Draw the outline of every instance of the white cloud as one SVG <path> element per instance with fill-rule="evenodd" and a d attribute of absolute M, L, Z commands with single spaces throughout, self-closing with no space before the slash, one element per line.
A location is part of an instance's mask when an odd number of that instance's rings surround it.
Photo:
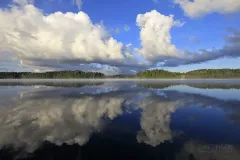
<path fill-rule="evenodd" d="M 154 3 L 159 3 L 159 0 L 153 0 Z"/>
<path fill-rule="evenodd" d="M 195 52 L 182 51 L 176 48 L 176 47 L 171 41 L 171 35 L 170 31 L 173 26 L 180 26 L 184 25 L 178 20 L 174 21 L 173 15 L 167 16 L 161 14 L 154 10 L 143 14 L 139 14 L 137 17 L 137 24 L 140 28 L 140 37 L 142 48 L 140 49 L 136 49 L 143 58 L 148 62 L 154 66 L 158 64 L 163 64 L 159 66 L 171 67 L 175 67 L 181 65 L 200 63 L 221 58 L 226 57 L 240 57 L 240 47 L 239 43 L 240 43 L 239 39 L 240 31 L 237 29 L 231 29 L 232 34 L 231 37 L 226 38 L 227 42 L 225 46 L 221 48 L 208 50 L 204 49 L 200 49 L 199 51 Z"/>
<path fill-rule="evenodd" d="M 126 26 L 125 24 L 124 29 L 127 33 L 130 29 L 131 28 L 127 25 Z"/>
<path fill-rule="evenodd" d="M 32 5 L 26 5 L 19 7 L 15 6 L 9 9 L 0 9 L 0 51 L 8 51 L 14 55 L 17 59 L 22 60 L 23 64 L 37 66 L 55 65 L 55 63 L 74 63 L 78 65 L 80 62 L 89 63 L 98 63 L 115 64 L 120 63 L 125 64 L 128 57 L 124 54 L 130 54 L 125 51 L 126 46 L 116 40 L 108 34 L 103 25 L 97 24 L 93 24 L 87 14 L 81 11 L 76 14 L 70 12 L 64 13 L 58 12 L 44 16 L 43 13 Z"/>
<path fill-rule="evenodd" d="M 206 15 L 206 14 L 215 13 L 213 12 L 224 14 L 236 12 L 240 10 L 240 1 L 238 0 L 196 0 L 192 1 L 188 0 L 174 0 L 175 5 L 176 4 L 179 4 L 182 9 L 183 9 L 186 15 L 192 18 L 194 18 Z"/>
<path fill-rule="evenodd" d="M 205 50 L 194 53 L 190 53 L 179 50 L 171 41 L 171 31 L 172 27 L 182 27 L 185 23 L 174 19 L 173 15 L 166 16 L 154 10 L 137 16 L 136 21 L 137 25 L 140 29 L 140 37 L 142 48 L 137 48 L 131 47 L 120 42 L 113 38 L 105 28 L 102 22 L 99 24 L 93 24 L 91 20 L 87 14 L 81 11 L 77 13 L 66 12 L 68 13 L 57 12 L 48 15 L 44 15 L 41 10 L 33 6 L 29 0 L 14 0 L 18 5 L 13 5 L 7 9 L 0 9 L 0 54 L 9 53 L 9 59 L 20 62 L 17 71 L 19 71 L 23 68 L 28 71 L 28 69 L 45 71 L 50 70 L 58 70 L 69 69 L 91 71 L 99 71 L 110 74 L 115 73 L 117 74 L 131 71 L 132 70 L 138 71 L 156 66 L 156 64 L 161 64 L 168 67 L 194 63 L 199 63 L 227 56 L 232 57 L 239 57 L 239 46 L 238 38 L 239 32 L 234 31 L 233 37 L 227 39 L 231 44 L 222 48 L 210 52 Z M 93 63 L 98 64 L 102 64 L 102 68 L 94 68 Z M 127 31 L 131 28 L 127 25 L 123 28 Z M 112 32 L 118 33 L 118 29 L 112 29 Z M 3 66 L 0 70 L 6 70 L 6 66 Z M 15 65 L 11 65 L 10 68 Z"/>
<path fill-rule="evenodd" d="M 144 57 L 144 59 L 151 61 L 159 60 L 159 58 L 164 57 L 178 57 L 180 53 L 175 46 L 171 42 L 171 36 L 170 31 L 173 26 L 177 24 L 176 23 L 173 18 L 173 15 L 167 16 L 161 14 L 155 10 L 151 11 L 144 14 L 139 14 L 137 17 L 137 24 L 140 28 L 140 36 L 142 47 L 141 51 L 139 49 L 140 54 Z"/>

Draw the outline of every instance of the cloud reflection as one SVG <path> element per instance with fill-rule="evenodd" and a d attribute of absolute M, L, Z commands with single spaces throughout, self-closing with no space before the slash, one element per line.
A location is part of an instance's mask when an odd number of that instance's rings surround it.
<path fill-rule="evenodd" d="M 82 86 L 79 88 L 66 88 L 39 86 L 10 87 L 0 86 L 8 94 L 8 99 L 2 94 L 0 94 L 0 148 L 6 147 L 12 147 L 16 149 L 22 149 L 27 152 L 34 152 L 44 141 L 48 141 L 57 145 L 61 145 L 65 143 L 70 145 L 75 143 L 82 146 L 88 142 L 93 133 L 102 131 L 110 121 L 126 112 L 130 114 L 135 111 L 140 109 L 140 127 L 137 132 L 136 139 L 138 143 L 143 143 L 155 147 L 164 142 L 169 141 L 177 135 L 175 131 L 170 128 L 172 114 L 182 107 L 189 107 L 197 104 L 202 107 L 211 106 L 220 108 L 227 112 L 227 116 L 235 122 L 239 122 L 239 102 L 231 100 L 229 101 L 219 99 L 213 97 L 214 93 L 209 96 L 205 91 L 198 94 L 190 87 L 186 87 L 185 92 L 181 92 L 176 86 L 169 89 L 151 89 L 139 87 L 132 83 L 104 83 L 104 84 L 89 86 Z M 213 93 L 215 89 L 208 89 Z M 3 102 L 7 100 L 7 104 Z"/>
<path fill-rule="evenodd" d="M 173 137 L 173 133 L 171 129 L 170 130 L 171 113 L 175 112 L 177 108 L 179 105 L 179 101 L 166 101 L 166 102 L 156 99 L 158 98 L 154 99 L 145 100 L 142 105 L 141 103 L 141 107 L 143 110 L 141 116 L 140 123 L 142 130 L 138 132 L 137 137 L 137 141 L 140 143 L 144 143 L 155 147 L 166 140 L 171 140 Z"/>
<path fill-rule="evenodd" d="M 16 99 L 8 106 L 4 107 L 0 107 L 0 130 L 2 131 L 0 135 L 0 148 L 7 146 L 12 146 L 17 149 L 23 148 L 28 152 L 32 152 L 41 145 L 44 141 L 49 141 L 58 145 L 65 143 L 70 145 L 76 143 L 80 145 L 83 145 L 88 142 L 89 138 L 93 132 L 99 132 L 106 123 L 117 116 L 122 114 L 122 107 L 124 103 L 128 103 L 125 100 L 127 95 L 122 94 L 120 95 L 111 95 L 107 94 L 97 95 L 84 95 L 80 97 L 64 97 L 58 96 L 50 97 L 44 92 L 35 92 L 32 96 L 30 91 L 29 93 L 25 93 L 25 97 Z"/>

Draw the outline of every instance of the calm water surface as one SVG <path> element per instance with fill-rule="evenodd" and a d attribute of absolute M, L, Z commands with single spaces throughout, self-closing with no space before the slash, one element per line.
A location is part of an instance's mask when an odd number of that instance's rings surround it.
<path fill-rule="evenodd" d="M 40 80 L 18 81 L 0 81 L 0 160 L 19 159 L 60 160 L 65 159 L 71 160 L 104 159 L 144 159 L 149 160 L 153 159 L 164 160 L 240 160 L 240 80 L 189 80 L 139 81 L 113 81 L 109 80 L 89 81 Z"/>

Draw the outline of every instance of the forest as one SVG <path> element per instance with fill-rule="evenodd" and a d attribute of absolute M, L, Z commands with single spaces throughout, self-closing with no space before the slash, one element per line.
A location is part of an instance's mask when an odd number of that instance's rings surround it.
<path fill-rule="evenodd" d="M 203 69 L 186 72 L 183 73 L 179 72 L 172 72 L 160 69 L 156 69 L 154 70 L 146 70 L 139 72 L 135 75 L 123 75 L 125 74 L 120 75 L 106 76 L 102 73 L 98 72 L 84 72 L 79 70 L 75 71 L 62 71 L 42 72 L 38 73 L 32 72 L 0 72 L 0 79 L 66 79 L 71 78 L 73 79 L 88 78 L 92 79 L 97 78 L 148 78 L 164 79 L 162 78 L 169 79 L 186 79 L 207 78 L 240 78 L 240 69 Z"/>
<path fill-rule="evenodd" d="M 102 73 L 96 72 L 92 72 L 74 71 L 54 71 L 50 72 L 43 72 L 39 73 L 31 72 L 0 72 L 0 79 L 64 79 L 72 78 L 76 79 L 81 78 L 102 78 L 106 76 Z"/>
<path fill-rule="evenodd" d="M 199 69 L 201 70 L 196 70 L 182 73 L 178 72 L 172 72 L 164 70 L 147 70 L 137 73 L 136 77 L 143 78 L 171 78 L 186 79 L 205 78 L 240 78 L 240 69 Z"/>

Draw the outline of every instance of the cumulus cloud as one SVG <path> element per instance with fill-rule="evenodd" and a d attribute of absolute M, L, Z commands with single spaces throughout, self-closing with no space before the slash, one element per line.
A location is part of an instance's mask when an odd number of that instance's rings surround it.
<path fill-rule="evenodd" d="M 236 12 L 240 10 L 240 1 L 238 0 L 198 0 L 190 1 L 192 0 L 174 0 L 175 5 L 176 4 L 179 4 L 180 6 L 184 11 L 186 15 L 192 18 L 194 18 L 206 15 L 207 14 L 214 13 L 219 13 L 224 14 Z"/>
<path fill-rule="evenodd" d="M 186 51 L 182 51 L 176 48 L 176 47 L 171 41 L 171 37 L 170 30 L 175 26 L 182 26 L 179 24 L 185 24 L 173 19 L 173 15 L 167 16 L 161 14 L 154 10 L 143 14 L 139 14 L 137 17 L 137 24 L 140 28 L 140 37 L 142 48 L 138 50 L 139 54 L 146 60 L 151 64 L 155 65 L 160 63 L 160 66 L 169 67 L 175 67 L 181 65 L 191 64 L 204 62 L 221 58 L 228 57 L 240 57 L 239 37 L 240 33 L 238 29 L 229 29 L 231 36 L 226 38 L 226 43 L 224 47 L 217 49 L 201 49 L 195 52 Z"/>
<path fill-rule="evenodd" d="M 26 5 L 19 7 L 15 6 L 9 9 L 1 9 L 0 12 L 0 36 L 1 34 L 0 43 L 0 49 L 5 51 L 6 50 L 12 53 L 17 59 L 21 60 L 22 64 L 40 66 L 46 66 L 46 64 L 53 67 L 64 64 L 78 65 L 82 62 L 85 63 L 122 64 L 128 63 L 128 58 L 131 59 L 131 54 L 124 50 L 127 48 L 122 43 L 117 41 L 113 37 L 112 38 L 101 24 L 93 24 L 87 14 L 80 12 L 75 14 L 70 12 L 66 13 L 57 12 L 49 15 L 43 15 L 43 13 L 32 5 Z"/>
<path fill-rule="evenodd" d="M 31 5 L 26 5 L 20 8 L 16 7 L 9 10 L 1 10 L 2 20 L 3 18 L 5 23 L 1 26 L 0 34 L 4 35 L 0 40 L 2 43 L 0 47 L 9 50 L 20 60 L 22 66 L 37 66 L 43 70 L 58 68 L 62 69 L 67 68 L 73 69 L 86 68 L 87 71 L 94 67 L 87 68 L 93 63 L 103 64 L 103 68 L 111 68 L 115 70 L 120 70 L 118 73 L 129 70 L 129 66 L 133 70 L 138 70 L 153 65 L 158 60 L 164 59 L 166 57 L 179 56 L 179 52 L 174 45 L 171 44 L 171 40 L 170 29 L 174 26 L 181 26 L 185 23 L 178 21 L 174 21 L 172 15 L 168 16 L 163 15 L 154 10 L 145 14 L 138 15 L 137 19 L 137 23 L 141 30 L 140 34 L 143 48 L 139 50 L 139 53 L 133 54 L 128 45 L 124 46 L 121 42 L 116 41 L 113 37 L 111 37 L 102 24 L 93 24 L 87 14 L 80 12 L 76 14 L 70 13 L 66 13 L 66 14 L 59 12 L 45 16 L 40 10 Z M 140 53 L 140 54 L 144 59 L 149 61 L 148 66 L 142 64 L 135 56 Z M 130 28 L 126 25 L 124 30 L 128 31 Z M 80 63 L 85 64 L 84 66 L 79 67 Z M 17 21 L 13 20 L 17 16 L 18 17 Z M 100 68 L 95 68 L 96 72 Z M 139 67 L 140 69 L 135 69 Z"/>
<path fill-rule="evenodd" d="M 111 36 L 109 32 L 102 23 L 94 24 L 86 13 L 82 12 L 75 13 L 67 12 L 68 13 L 56 12 L 45 16 L 42 11 L 31 4 L 33 2 L 26 0 L 14 0 L 18 5 L 14 5 L 6 9 L 0 9 L 0 54 L 7 53 L 15 63 L 18 61 L 19 65 L 16 70 L 18 71 L 23 70 L 30 71 L 38 70 L 38 71 L 61 70 L 67 69 L 72 70 L 99 71 L 108 74 L 134 73 L 130 70 L 139 71 L 159 66 L 173 67 L 175 66 L 203 62 L 224 57 L 239 57 L 239 31 L 231 31 L 232 36 L 226 38 L 227 43 L 224 48 L 209 50 L 201 50 L 193 53 L 179 50 L 171 41 L 171 29 L 174 27 L 181 27 L 186 23 L 175 19 L 173 15 L 166 16 L 154 10 L 146 13 L 137 15 L 136 21 L 137 25 L 140 29 L 141 48 L 135 48 L 118 41 Z M 126 25 L 124 28 L 127 31 L 131 28 Z M 119 29 L 114 29 L 113 32 L 118 33 Z M 3 66 L 1 70 L 5 70 L 6 66 Z"/>
<path fill-rule="evenodd" d="M 140 38 L 142 47 L 139 51 L 139 52 L 143 57 L 145 60 L 152 61 L 157 61 L 162 59 L 160 58 L 169 57 L 176 57 L 180 56 L 180 52 L 171 42 L 171 36 L 170 31 L 171 29 L 176 23 L 173 18 L 173 15 L 167 16 L 161 14 L 155 10 L 151 11 L 144 14 L 139 14 L 137 17 L 137 24 L 140 28 Z"/>

